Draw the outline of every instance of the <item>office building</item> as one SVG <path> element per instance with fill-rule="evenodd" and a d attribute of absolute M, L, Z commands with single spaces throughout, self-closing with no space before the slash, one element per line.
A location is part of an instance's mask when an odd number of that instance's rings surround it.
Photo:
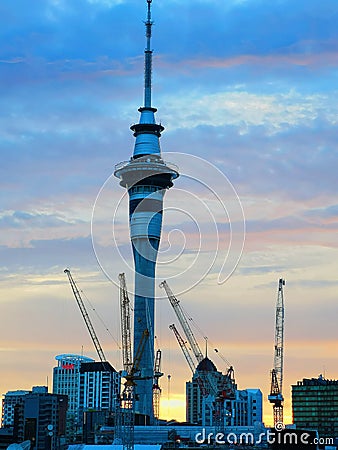
<path fill-rule="evenodd" d="M 14 410 L 12 423 L 13 429 L 13 442 L 22 442 L 27 440 L 31 440 L 31 450 L 57 450 L 64 442 L 66 420 L 67 402 L 67 396 L 48 393 L 47 386 L 34 386 L 31 391 L 16 391 L 7 393 L 4 400 L 6 406 L 6 399 L 10 403 L 16 396 L 16 401 L 13 406 Z M 7 420 L 12 420 L 11 405 L 8 409 L 5 405 L 5 416 L 8 414 Z"/>
<path fill-rule="evenodd" d="M 82 414 L 87 411 L 103 411 L 114 412 L 116 404 L 117 398 L 120 392 L 120 374 L 107 362 L 83 362 L 80 367 L 79 394 L 79 412 Z"/>
<path fill-rule="evenodd" d="M 63 354 L 55 356 L 58 366 L 53 368 L 53 394 L 67 395 L 68 399 L 66 434 L 68 443 L 77 441 L 77 436 L 81 436 L 82 430 L 82 415 L 79 417 L 80 403 L 79 405 L 80 395 L 80 367 L 82 363 L 87 363 L 94 362 L 94 360 L 85 356 L 73 354 Z"/>
<path fill-rule="evenodd" d="M 317 430 L 320 437 L 328 437 L 333 438 L 338 436 L 338 380 L 327 380 L 321 375 L 317 378 L 305 379 L 298 381 L 296 385 L 292 385 L 292 406 L 293 422 L 297 428 L 306 429 L 312 429 Z"/>
<path fill-rule="evenodd" d="M 15 408 L 24 403 L 24 397 L 32 391 L 24 390 L 17 390 L 15 391 L 9 391 L 3 396 L 2 405 L 2 415 L 1 426 L 4 428 L 13 427 L 14 425 L 15 412 Z"/>

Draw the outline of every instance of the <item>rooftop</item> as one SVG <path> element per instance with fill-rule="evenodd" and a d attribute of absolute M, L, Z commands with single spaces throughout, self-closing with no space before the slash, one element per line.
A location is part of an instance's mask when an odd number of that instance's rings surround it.
<path fill-rule="evenodd" d="M 214 363 L 207 357 L 205 357 L 198 365 L 196 369 L 196 371 L 205 372 L 217 372 L 217 369 Z"/>
<path fill-rule="evenodd" d="M 318 378 L 313 378 L 309 379 L 305 378 L 301 381 L 298 381 L 296 386 L 321 386 L 334 385 L 338 385 L 338 380 L 330 380 L 326 379 L 321 375 L 320 374 Z"/>

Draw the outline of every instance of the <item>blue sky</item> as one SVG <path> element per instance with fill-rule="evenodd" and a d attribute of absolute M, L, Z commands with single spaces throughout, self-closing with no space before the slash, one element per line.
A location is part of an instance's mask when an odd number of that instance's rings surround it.
<path fill-rule="evenodd" d="M 181 297 L 191 315 L 234 365 L 240 387 L 260 387 L 266 397 L 272 360 L 274 309 L 279 276 L 287 279 L 286 366 L 285 394 L 288 400 L 288 386 L 303 377 L 315 376 L 325 370 L 330 378 L 338 377 L 336 325 L 333 318 L 337 316 L 338 222 L 337 132 L 338 10 L 337 1 L 197 0 L 153 0 L 153 103 L 158 109 L 157 118 L 166 128 L 161 139 L 162 148 L 175 163 L 175 153 L 187 153 L 207 160 L 222 171 L 237 192 L 246 218 L 246 242 L 240 263 L 228 282 L 218 286 L 216 273 L 222 262 L 222 255 L 207 277 Z M 93 357 L 91 344 L 71 296 L 62 268 L 69 266 L 109 325 L 118 341 L 117 288 L 106 278 L 96 260 L 91 241 L 91 221 L 94 202 L 106 179 L 110 179 L 98 204 L 95 237 L 100 258 L 115 277 L 129 259 L 127 217 L 121 208 L 116 233 L 124 261 L 118 259 L 110 241 L 112 208 L 124 194 L 117 181 L 110 178 L 115 164 L 130 157 L 134 139 L 128 127 L 139 119 L 137 109 L 142 103 L 145 0 L 38 0 L 30 1 L 4 0 L 0 6 L 1 27 L 0 90 L 1 211 L 0 215 L 1 339 L 0 391 L 45 383 L 56 353 L 79 352 L 82 344 Z M 199 185 L 182 176 L 166 197 L 167 204 L 194 213 L 203 232 L 203 252 L 193 268 L 200 274 L 210 263 L 215 245 L 215 233 L 202 218 L 203 210 L 190 199 L 204 198 L 203 207 L 212 201 Z M 175 374 L 172 379 L 172 404 L 182 405 L 184 380 L 190 373 L 182 370 L 182 356 L 167 328 L 166 315 L 171 313 L 166 302 L 158 302 L 158 334 L 168 354 L 164 369 Z M 165 221 L 163 247 L 169 230 L 177 228 L 185 234 L 187 251 L 176 267 L 183 270 L 198 247 L 196 233 L 187 219 L 168 212 Z M 196 162 L 189 168 L 184 159 L 181 173 L 196 173 L 196 180 L 211 184 L 214 172 Z M 119 366 L 119 348 L 103 330 L 102 340 L 115 366 Z M 172 282 L 172 290 L 182 292 L 187 285 L 184 273 Z M 173 233 L 173 249 L 180 248 L 182 235 Z M 206 309 L 205 300 L 212 293 L 214 307 Z M 223 226 L 225 218 L 217 217 L 217 204 L 212 213 Z M 233 225 L 241 218 L 237 209 Z M 158 276 L 170 269 L 164 265 Z M 267 421 L 271 410 L 265 407 Z M 129 284 L 133 282 L 130 265 Z"/>

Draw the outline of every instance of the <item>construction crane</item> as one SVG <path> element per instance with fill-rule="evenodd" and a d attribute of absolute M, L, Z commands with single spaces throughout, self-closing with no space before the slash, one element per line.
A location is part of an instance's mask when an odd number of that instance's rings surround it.
<path fill-rule="evenodd" d="M 176 324 L 171 324 L 169 327 L 173 332 L 182 351 L 192 373 L 194 375 L 196 371 L 196 367 L 193 361 L 188 348 L 186 344 L 188 343 L 182 338 L 182 337 L 178 331 L 175 325 Z M 199 386 L 201 393 L 203 397 L 207 396 L 208 394 L 203 381 L 201 377 L 197 377 L 197 379 L 196 380 Z"/>
<path fill-rule="evenodd" d="M 187 340 L 194 355 L 198 365 L 205 357 L 202 353 L 200 348 L 195 337 L 191 328 L 187 317 L 180 304 L 179 300 L 175 296 L 168 285 L 165 280 L 158 285 L 165 290 L 169 300 L 174 310 L 183 330 Z M 184 341 L 178 332 L 174 324 L 169 327 L 174 333 L 178 342 L 191 369 L 193 373 L 196 371 L 196 367 L 192 360 L 191 356 L 187 347 L 187 342 Z M 206 384 L 206 390 L 209 386 L 209 392 L 217 396 L 217 387 L 212 379 L 207 375 Z"/>
<path fill-rule="evenodd" d="M 128 374 L 131 374 L 132 362 L 131 328 L 131 323 L 130 302 L 126 284 L 125 273 L 119 274 L 120 286 L 120 302 L 121 324 L 122 346 L 122 355 L 124 371 Z M 161 351 L 159 348 L 156 353 L 154 368 L 153 397 L 153 409 L 155 418 L 159 418 L 159 403 L 161 391 L 159 384 L 159 379 L 163 374 L 160 369 L 161 363 Z"/>
<path fill-rule="evenodd" d="M 202 361 L 204 357 L 198 344 L 193 333 L 187 318 L 181 306 L 179 300 L 175 296 L 165 280 L 159 284 L 160 288 L 164 288 L 171 304 L 181 325 L 188 342 L 191 348 L 198 363 Z"/>
<path fill-rule="evenodd" d="M 140 373 L 140 364 L 146 342 L 149 336 L 149 332 L 146 328 L 142 335 L 135 357 L 134 361 L 130 369 L 130 372 L 124 374 L 125 382 L 123 391 L 121 395 L 120 404 L 117 413 L 115 425 L 115 442 L 117 443 L 122 442 L 124 450 L 134 450 L 134 431 L 135 415 L 136 385 L 136 380 L 140 379 L 144 379 Z"/>
<path fill-rule="evenodd" d="M 145 379 L 140 372 L 140 364 L 146 343 L 149 337 L 149 333 L 148 328 L 144 330 L 133 360 L 132 359 L 131 329 L 130 310 L 130 304 L 125 277 L 125 273 L 119 274 L 120 288 L 121 329 L 122 339 L 122 347 L 123 365 L 124 369 L 123 376 L 125 379 L 124 388 L 116 408 L 115 419 L 115 442 L 118 443 L 122 442 L 124 450 L 132 450 L 134 447 L 134 426 L 135 420 L 136 380 Z"/>
<path fill-rule="evenodd" d="M 204 373 L 202 372 L 195 378 L 199 386 L 202 396 L 206 398 L 210 395 L 214 397 L 215 401 L 215 408 L 216 428 L 220 428 L 224 420 L 224 403 L 227 398 L 235 398 L 235 386 L 233 376 L 233 369 L 231 365 L 225 377 L 225 386 L 219 387 L 209 372 Z M 181 306 L 179 301 L 173 293 L 165 280 L 158 285 L 165 290 L 169 300 L 181 325 L 187 340 L 198 364 L 204 359 L 204 355 L 202 353 L 191 328 L 187 317 Z M 183 339 L 173 323 L 169 328 L 173 331 L 193 374 L 196 374 L 196 367 L 191 357 L 187 344 Z"/>
<path fill-rule="evenodd" d="M 283 424 L 283 402 L 284 400 L 282 392 L 283 384 L 283 364 L 284 342 L 284 301 L 283 286 L 285 286 L 285 279 L 279 279 L 277 301 L 276 306 L 275 329 L 274 361 L 274 366 L 271 372 L 271 385 L 270 394 L 267 399 L 273 404 L 274 427 L 278 424 Z"/>
<path fill-rule="evenodd" d="M 64 271 L 67 275 L 75 298 L 78 305 L 83 318 L 92 340 L 97 353 L 100 360 L 104 365 L 107 361 L 97 336 L 85 306 L 81 296 L 80 291 L 77 286 L 73 278 L 69 269 L 65 269 Z"/>
<path fill-rule="evenodd" d="M 154 417 L 157 421 L 158 420 L 160 415 L 160 403 L 161 389 L 159 384 L 159 380 L 162 375 L 163 377 L 163 373 L 161 371 L 161 358 L 162 354 L 160 349 L 159 348 L 156 352 L 154 367 L 154 373 L 153 388 L 152 386 L 153 392 L 153 409 Z"/>
<path fill-rule="evenodd" d="M 120 294 L 120 303 L 121 325 L 122 347 L 122 358 L 124 370 L 128 373 L 130 373 L 132 366 L 132 356 L 131 333 L 130 303 L 127 289 L 125 276 L 124 272 L 119 274 L 120 288 L 119 290 Z"/>
<path fill-rule="evenodd" d="M 200 373 L 194 378 L 197 383 L 202 396 L 206 405 L 213 411 L 215 427 L 217 432 L 220 432 L 224 423 L 224 402 L 230 398 L 234 398 L 234 391 L 233 368 L 230 367 L 221 387 L 220 388 L 208 372 L 204 374 Z M 175 325 L 171 324 L 169 327 L 173 332 L 179 344 L 193 375 L 196 375 L 196 368 L 186 343 L 178 331 Z"/>
<path fill-rule="evenodd" d="M 178 331 L 175 325 L 171 324 L 169 327 L 173 332 L 183 353 L 188 364 L 193 374 L 195 373 L 196 368 L 188 349 L 186 343 Z"/>

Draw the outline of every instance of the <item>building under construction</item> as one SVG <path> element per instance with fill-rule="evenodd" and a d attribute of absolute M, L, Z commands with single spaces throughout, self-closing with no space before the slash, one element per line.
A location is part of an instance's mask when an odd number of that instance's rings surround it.
<path fill-rule="evenodd" d="M 229 373 L 225 374 L 217 370 L 215 364 L 206 356 L 198 365 L 191 381 L 186 382 L 186 419 L 188 423 L 205 426 L 216 426 L 219 413 L 221 422 L 220 428 L 239 426 L 254 426 L 256 422 L 262 423 L 262 392 L 258 389 L 252 389 L 238 390 L 233 377 L 232 391 L 226 390 L 229 378 Z M 217 386 L 217 396 L 211 397 L 204 396 L 198 379 L 210 379 L 213 385 Z M 217 410 L 217 402 L 220 402 L 222 411 Z"/>

